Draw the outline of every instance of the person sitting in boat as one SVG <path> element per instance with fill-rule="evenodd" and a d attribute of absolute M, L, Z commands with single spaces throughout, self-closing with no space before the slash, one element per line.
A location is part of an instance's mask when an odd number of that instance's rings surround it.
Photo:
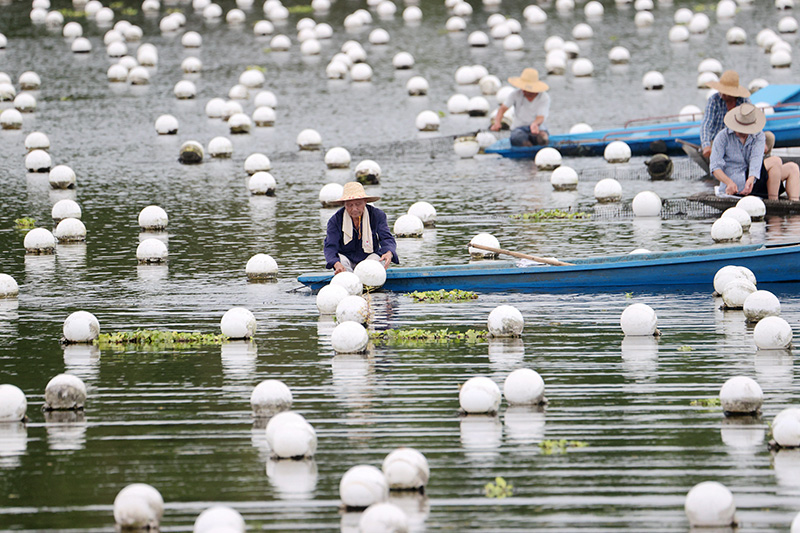
<path fill-rule="evenodd" d="M 550 103 L 550 98 L 546 91 L 550 88 L 547 84 L 539 80 L 538 70 L 531 68 L 525 68 L 520 77 L 509 77 L 508 82 L 517 89 L 510 93 L 497 112 L 490 130 L 500 131 L 503 117 L 508 110 L 513 107 L 514 113 L 511 129 L 510 142 L 512 146 L 520 146 L 529 147 L 535 145 L 547 145 L 549 138 L 548 129 L 545 122 L 549 113 Z"/>
<path fill-rule="evenodd" d="M 708 86 L 718 91 L 708 99 L 701 124 L 701 138 L 702 154 L 704 158 L 709 159 L 712 149 L 712 142 L 717 134 L 724 128 L 723 119 L 730 110 L 745 103 L 751 103 L 749 98 L 750 94 L 748 89 L 740 85 L 738 73 L 732 70 L 726 70 L 717 82 L 708 82 Z"/>
<path fill-rule="evenodd" d="M 336 274 L 345 271 L 352 271 L 357 264 L 364 260 L 376 260 L 381 262 L 385 269 L 391 262 L 400 263 L 396 251 L 396 242 L 389 228 L 386 213 L 367 203 L 379 200 L 378 196 L 367 196 L 362 185 L 357 182 L 345 183 L 342 196 L 335 203 L 343 206 L 328 221 L 324 249 L 326 268 L 333 268 Z"/>
<path fill-rule="evenodd" d="M 784 163 L 780 157 L 770 155 L 775 142 L 775 135 L 767 130 L 765 134 L 765 152 L 760 175 L 752 194 L 764 198 L 775 200 L 786 191 L 789 200 L 800 201 L 800 167 L 794 162 L 788 162 Z"/>
<path fill-rule="evenodd" d="M 714 137 L 710 161 L 710 173 L 722 183 L 717 189 L 717 194 L 738 195 L 750 195 L 760 176 L 765 147 L 765 136 L 762 130 L 766 122 L 766 118 L 762 110 L 749 103 L 745 103 L 729 111 L 724 118 L 725 127 Z M 764 182 L 758 186 L 765 187 Z"/>

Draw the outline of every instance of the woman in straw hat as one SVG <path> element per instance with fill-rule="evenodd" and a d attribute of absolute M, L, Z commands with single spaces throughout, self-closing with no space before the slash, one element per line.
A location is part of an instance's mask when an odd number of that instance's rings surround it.
<path fill-rule="evenodd" d="M 746 102 L 730 111 L 724 117 L 724 127 L 714 138 L 710 161 L 710 171 L 721 183 L 717 190 L 718 194 L 737 195 L 750 195 L 756 182 L 760 175 L 765 147 L 765 136 L 762 130 L 766 122 L 766 118 L 762 110 Z"/>
<path fill-rule="evenodd" d="M 723 119 L 730 110 L 745 103 L 751 103 L 749 98 L 750 94 L 747 88 L 740 85 L 738 74 L 732 70 L 726 70 L 717 82 L 708 82 L 708 86 L 718 91 L 708 99 L 701 125 L 701 138 L 702 154 L 704 158 L 708 159 L 711 153 L 711 144 L 717 134 L 724 126 Z"/>
<path fill-rule="evenodd" d="M 326 260 L 326 268 L 333 268 L 336 274 L 345 271 L 352 271 L 357 264 L 366 259 L 380 261 L 386 269 L 391 262 L 400 263 L 396 251 L 396 242 L 389 228 L 386 214 L 381 210 L 366 203 L 379 200 L 378 196 L 367 196 L 362 185 L 357 182 L 345 183 L 342 196 L 335 203 L 343 206 L 327 222 L 327 233 L 324 244 L 324 252 Z"/>
<path fill-rule="evenodd" d="M 765 146 L 764 161 L 761 168 L 761 174 L 754 187 L 752 194 L 764 198 L 777 199 L 786 191 L 789 200 L 800 201 L 800 167 L 794 162 L 783 162 L 781 157 L 770 155 L 776 141 L 773 132 L 765 131 Z"/>
<path fill-rule="evenodd" d="M 500 130 L 503 117 L 507 110 L 513 107 L 514 111 L 510 140 L 512 146 L 520 146 L 547 145 L 549 138 L 548 130 L 545 121 L 549 113 L 550 103 L 550 98 L 546 91 L 550 88 L 547 84 L 539 80 L 538 71 L 532 68 L 525 68 L 520 77 L 512 77 L 508 78 L 509 83 L 517 89 L 510 93 L 498 110 L 490 129 L 495 132 Z"/>

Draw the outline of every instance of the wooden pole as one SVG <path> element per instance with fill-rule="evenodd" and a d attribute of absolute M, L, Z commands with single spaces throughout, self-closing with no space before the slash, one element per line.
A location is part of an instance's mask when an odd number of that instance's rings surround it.
<path fill-rule="evenodd" d="M 498 254 L 508 255 L 519 258 L 531 260 L 555 266 L 569 266 L 574 265 L 573 263 L 563 262 L 554 258 L 548 258 L 525 254 L 497 248 L 495 248 L 478 244 L 470 243 L 468 246 L 492 252 Z"/>

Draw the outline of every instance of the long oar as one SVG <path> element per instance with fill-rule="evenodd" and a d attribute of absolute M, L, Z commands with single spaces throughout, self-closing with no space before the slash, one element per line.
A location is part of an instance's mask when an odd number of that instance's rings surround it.
<path fill-rule="evenodd" d="M 535 256 L 487 246 L 471 243 L 468 246 L 492 252 L 498 254 L 508 255 L 519 258 L 531 260 L 555 266 L 570 266 L 575 264 L 573 263 L 564 262 L 554 258 L 550 258 Z"/>

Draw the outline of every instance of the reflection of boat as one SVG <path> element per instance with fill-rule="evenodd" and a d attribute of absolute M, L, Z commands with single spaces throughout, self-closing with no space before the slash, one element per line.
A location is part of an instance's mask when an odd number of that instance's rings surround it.
<path fill-rule="evenodd" d="M 573 290 L 580 288 L 594 290 L 612 287 L 627 288 L 640 286 L 691 285 L 711 285 L 715 274 L 721 267 L 732 264 L 746 267 L 753 271 L 760 283 L 800 281 L 800 244 L 728 246 L 700 249 L 570 260 L 570 264 L 559 266 L 540 265 L 532 266 L 519 266 L 509 261 L 484 261 L 470 264 L 399 268 L 389 268 L 383 289 L 401 292 L 424 290 L 454 289 L 488 291 L 516 290 L 521 291 Z M 315 290 L 328 284 L 332 277 L 331 272 L 302 274 L 297 280 Z"/>
<path fill-rule="evenodd" d="M 623 141 L 628 144 L 633 155 L 648 155 L 652 153 L 650 144 L 656 141 L 663 141 L 669 152 L 682 153 L 682 147 L 678 140 L 700 145 L 700 121 L 672 122 L 657 123 L 658 118 L 630 120 L 623 127 L 572 134 L 555 134 L 550 136 L 549 146 L 556 148 L 565 156 L 602 156 L 607 145 L 614 141 Z M 800 144 L 800 85 L 770 85 L 752 94 L 750 98 L 753 103 L 765 103 L 774 108 L 776 112 L 768 117 L 765 129 L 773 132 L 776 137 L 776 147 L 794 146 Z M 486 153 L 495 153 L 510 158 L 534 158 L 537 152 L 546 146 L 518 147 L 511 147 L 509 138 L 504 138 L 485 149 Z M 659 117 L 663 119 L 677 119 L 678 115 L 670 117 Z"/>

